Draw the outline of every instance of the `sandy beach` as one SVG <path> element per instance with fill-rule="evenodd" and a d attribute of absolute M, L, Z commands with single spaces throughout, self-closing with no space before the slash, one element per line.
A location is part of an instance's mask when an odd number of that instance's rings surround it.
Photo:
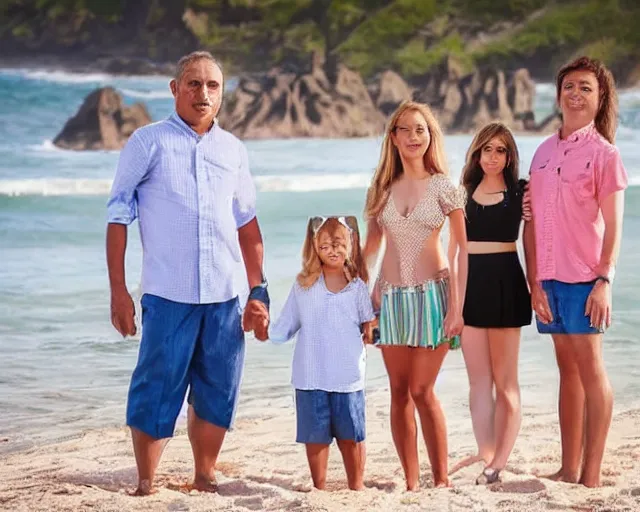
<path fill-rule="evenodd" d="M 126 494 L 134 488 L 136 475 L 129 434 L 126 428 L 88 431 L 77 437 L 0 457 L 0 509 L 15 511 L 210 511 L 214 510 L 367 511 L 371 510 L 524 511 L 550 510 L 593 511 L 640 511 L 640 409 L 617 411 L 614 416 L 603 467 L 603 487 L 599 489 L 549 481 L 538 477 L 559 468 L 559 436 L 554 410 L 524 415 L 522 430 L 502 482 L 489 487 L 476 486 L 473 481 L 482 468 L 479 463 L 452 474 L 452 489 L 431 489 L 430 472 L 425 448 L 421 445 L 422 491 L 414 493 L 405 492 L 401 469 L 392 442 L 389 427 L 387 390 L 382 389 L 368 395 L 368 453 L 365 492 L 348 491 L 338 449 L 332 450 L 327 491 L 312 490 L 303 448 L 294 442 L 295 421 L 293 408 L 279 408 L 259 417 L 240 417 L 225 443 L 218 466 L 219 494 L 184 493 L 176 489 L 190 477 L 192 453 L 183 427 L 167 447 L 157 478 L 159 492 L 151 497 L 135 498 Z M 474 445 L 469 418 L 459 417 L 449 423 L 450 467 L 472 453 Z"/>

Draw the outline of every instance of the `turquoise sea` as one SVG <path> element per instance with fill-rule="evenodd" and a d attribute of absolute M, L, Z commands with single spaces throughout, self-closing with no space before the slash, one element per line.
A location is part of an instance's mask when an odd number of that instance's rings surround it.
<path fill-rule="evenodd" d="M 173 105 L 166 77 L 119 77 L 17 69 L 0 71 L 0 323 L 0 452 L 74 435 L 87 429 L 122 425 L 129 378 L 137 357 L 137 340 L 122 340 L 109 322 L 109 294 L 104 253 L 105 204 L 118 156 L 118 152 L 73 152 L 56 149 L 51 142 L 68 117 L 74 114 L 87 93 L 98 86 L 114 85 L 128 102 L 145 101 L 155 121 L 169 115 Z M 342 213 L 361 215 L 366 188 L 378 159 L 381 138 L 340 140 L 296 139 L 247 142 L 258 191 L 258 210 L 266 247 L 266 268 L 276 315 L 299 268 L 300 252 L 308 215 Z M 640 357 L 640 270 L 637 263 L 640 249 L 640 89 L 621 92 L 622 122 L 617 141 L 632 183 L 626 197 L 623 245 L 614 288 L 614 324 L 605 337 L 605 357 L 615 390 L 617 408 L 639 407 L 640 401 L 640 371 L 636 362 Z M 276 347 L 249 340 L 239 417 L 291 406 L 290 376 L 291 344 Z M 551 343 L 530 327 L 523 330 L 520 370 L 525 416 L 553 410 L 556 398 L 557 376 Z M 463 419 L 467 413 L 467 385 L 461 352 L 449 354 L 437 385 L 448 415 Z M 446 147 L 453 179 L 457 180 L 471 136 L 446 136 Z M 137 295 L 142 253 L 135 224 L 127 256 L 128 285 Z M 383 392 L 387 382 L 378 350 L 370 347 L 367 383 L 370 392 Z M 517 136 L 524 173 L 542 136 Z M 551 111 L 553 101 L 553 86 L 539 84 L 536 108 L 540 117 Z"/>

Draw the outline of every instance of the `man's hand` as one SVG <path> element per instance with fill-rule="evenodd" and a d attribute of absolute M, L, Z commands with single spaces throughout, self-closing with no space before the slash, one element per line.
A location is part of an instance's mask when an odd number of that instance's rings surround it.
<path fill-rule="evenodd" d="M 247 332 L 253 331 L 256 338 L 261 341 L 266 341 L 268 338 L 269 313 L 265 304 L 258 300 L 249 300 L 245 308 L 242 321 L 244 331 Z"/>
<path fill-rule="evenodd" d="M 611 294 L 611 288 L 609 283 L 601 280 L 597 281 L 588 297 L 586 302 L 585 315 L 589 316 L 591 326 L 598 329 L 603 330 L 610 327 L 611 323 L 611 311 L 612 307 Z"/>
<path fill-rule="evenodd" d="M 546 292 L 541 287 L 540 283 L 535 283 L 531 289 L 531 298 L 532 308 L 540 321 L 545 324 L 549 324 L 553 321 L 553 317 Z"/>
<path fill-rule="evenodd" d="M 111 290 L 111 320 L 114 327 L 123 337 L 136 335 L 135 313 L 135 309 L 133 301 L 126 287 L 121 287 Z"/>

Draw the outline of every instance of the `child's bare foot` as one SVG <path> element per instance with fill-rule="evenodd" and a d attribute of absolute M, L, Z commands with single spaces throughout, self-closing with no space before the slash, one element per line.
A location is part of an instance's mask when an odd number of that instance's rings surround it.
<path fill-rule="evenodd" d="M 351 484 L 349 485 L 349 489 L 355 491 L 361 491 L 365 490 L 365 485 L 361 482 L 353 484 Z"/>
<path fill-rule="evenodd" d="M 152 495 L 158 493 L 157 489 L 153 488 L 151 482 L 148 480 L 141 480 L 138 484 L 138 486 L 135 491 L 129 493 L 130 496 L 139 497 Z"/>
<path fill-rule="evenodd" d="M 601 487 L 601 482 L 599 477 L 594 479 L 590 479 L 583 476 L 579 481 L 579 483 L 589 488 L 594 488 Z"/>
<path fill-rule="evenodd" d="M 554 481 L 569 483 L 574 483 L 572 484 L 578 483 L 578 474 L 569 474 L 561 468 L 560 470 L 555 473 L 547 475 L 542 475 L 539 477 L 546 479 Z"/>

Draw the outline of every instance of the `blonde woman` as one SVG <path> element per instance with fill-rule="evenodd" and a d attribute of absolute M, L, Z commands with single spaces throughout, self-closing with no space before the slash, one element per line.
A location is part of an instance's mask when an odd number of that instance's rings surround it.
<path fill-rule="evenodd" d="M 383 143 L 380 161 L 367 194 L 366 209 L 368 228 L 363 257 L 370 263 L 376 258 L 384 237 L 386 244 L 379 278 L 374 289 L 374 307 L 379 310 L 379 342 L 391 387 L 391 428 L 394 441 L 404 472 L 408 490 L 418 490 L 419 468 L 415 412 L 417 408 L 431 464 L 435 487 L 448 486 L 447 463 L 448 456 L 445 417 L 434 391 L 435 380 L 449 348 L 458 348 L 463 325 L 462 307 L 466 284 L 467 258 L 464 212 L 464 191 L 456 187 L 448 177 L 443 148 L 442 132 L 430 109 L 424 104 L 406 101 L 390 117 Z M 448 216 L 450 235 L 448 262 L 440 241 L 441 230 Z"/>

